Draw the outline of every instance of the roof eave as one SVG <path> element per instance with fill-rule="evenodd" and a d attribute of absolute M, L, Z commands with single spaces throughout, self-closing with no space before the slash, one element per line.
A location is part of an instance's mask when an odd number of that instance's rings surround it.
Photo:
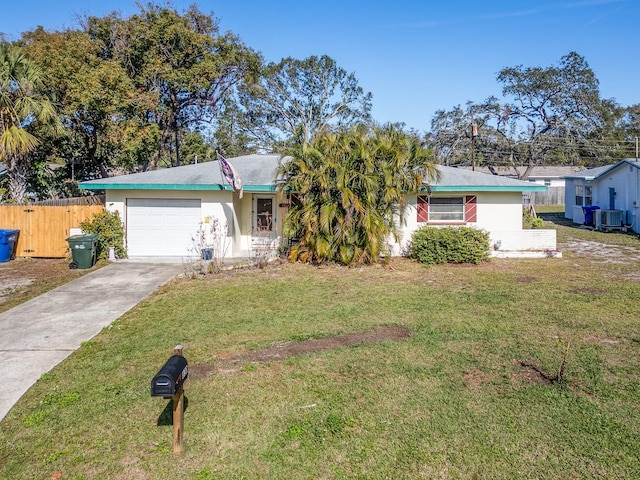
<path fill-rule="evenodd" d="M 231 187 L 219 184 L 149 184 L 101 183 L 81 184 L 78 186 L 82 190 L 160 190 L 183 191 L 234 191 Z M 267 191 L 275 191 L 277 187 L 274 185 L 252 185 L 243 187 L 244 191 L 254 191 L 258 192 Z"/>
<path fill-rule="evenodd" d="M 442 186 L 435 185 L 430 187 L 432 191 L 436 192 L 514 192 L 537 191 L 548 191 L 547 186 L 542 185 L 520 186 L 463 186 L 465 185 L 459 186 L 454 185 Z"/>

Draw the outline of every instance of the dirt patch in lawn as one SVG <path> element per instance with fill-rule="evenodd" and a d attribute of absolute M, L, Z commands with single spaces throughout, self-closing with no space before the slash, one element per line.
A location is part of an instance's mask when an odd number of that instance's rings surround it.
<path fill-rule="evenodd" d="M 587 256 L 593 261 L 597 263 L 624 264 L 630 261 L 640 261 L 640 248 L 631 246 L 611 245 L 593 241 L 583 240 L 569 240 L 563 246 L 563 250 L 573 252 L 581 256 Z"/>
<path fill-rule="evenodd" d="M 189 374 L 192 379 L 196 379 L 204 377 L 215 370 L 219 374 L 232 373 L 237 371 L 246 364 L 280 361 L 290 357 L 321 351 L 333 350 L 338 348 L 363 344 L 374 344 L 386 341 L 400 341 L 409 338 L 413 332 L 402 325 L 378 327 L 374 329 L 342 335 L 329 336 L 321 338 L 296 341 L 279 342 L 258 350 L 245 352 L 229 357 L 222 356 L 213 364 L 198 364 L 189 367 Z"/>
<path fill-rule="evenodd" d="M 82 270 L 69 270 L 69 260 L 61 259 L 43 259 L 20 258 L 7 262 L 0 263 L 0 313 L 16 305 L 81 276 L 92 269 Z"/>
<path fill-rule="evenodd" d="M 553 384 L 553 382 L 547 374 L 546 374 L 530 360 L 524 361 L 513 359 L 511 362 L 514 368 L 510 375 L 511 382 L 514 384 L 535 384 L 549 386 Z"/>
<path fill-rule="evenodd" d="M 478 369 L 474 369 L 467 372 L 463 375 L 463 379 L 465 380 L 470 387 L 478 387 L 486 383 L 490 382 L 491 378 L 488 374 Z"/>

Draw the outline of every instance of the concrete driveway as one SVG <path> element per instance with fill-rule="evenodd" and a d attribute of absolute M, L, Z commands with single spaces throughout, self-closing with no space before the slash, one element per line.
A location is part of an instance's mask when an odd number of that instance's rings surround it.
<path fill-rule="evenodd" d="M 184 271 L 182 263 L 148 263 L 120 261 L 108 265 L 0 314 L 0 377 L 2 384 L 0 391 L 0 420 L 2 420 L 17 401 L 39 378 L 80 347 L 81 343 L 90 339 L 162 285 Z"/>

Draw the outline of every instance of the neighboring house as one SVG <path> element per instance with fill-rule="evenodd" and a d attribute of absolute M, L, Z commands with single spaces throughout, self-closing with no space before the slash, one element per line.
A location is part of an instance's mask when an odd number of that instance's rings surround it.
<path fill-rule="evenodd" d="M 546 166 L 540 165 L 533 167 L 526 181 L 551 187 L 565 187 L 565 182 L 564 177 L 573 173 L 580 171 L 582 167 L 570 166 Z M 495 167 L 494 170 L 497 175 L 516 179 L 525 172 L 527 167 L 521 166 L 519 167 Z M 475 171 L 482 173 L 492 174 L 488 167 L 476 167 Z M 471 171 L 472 166 L 459 167 Z"/>
<path fill-rule="evenodd" d="M 197 164 L 84 182 L 80 184 L 80 189 L 105 190 L 107 210 L 119 212 L 125 224 L 126 246 L 130 257 L 188 257 L 197 255 L 192 243 L 201 228 L 206 229 L 216 219 L 226 227 L 226 257 L 251 257 L 266 247 L 276 250 L 278 246 L 287 244 L 288 240 L 282 236 L 282 221 L 290 206 L 288 195 L 277 193 L 276 168 L 287 159 L 277 155 L 248 155 L 229 159 L 244 185 L 242 198 L 223 180 L 218 161 Z M 516 180 L 446 167 L 438 167 L 442 173 L 441 182 L 431 185 L 432 195 L 410 195 L 404 221 L 399 223 L 400 239 L 392 244 L 393 254 L 400 254 L 416 229 L 424 225 L 467 225 L 489 231 L 494 255 L 517 256 L 541 256 L 556 249 L 555 230 L 522 230 L 522 192 L 543 191 L 546 187 Z"/>
<path fill-rule="evenodd" d="M 590 224 L 596 228 L 613 229 L 630 229 L 635 232 L 640 232 L 640 163 L 633 159 L 625 159 L 613 165 L 608 165 L 591 169 L 565 176 L 566 188 L 565 217 L 579 224 L 585 224 L 585 212 Z"/>
<path fill-rule="evenodd" d="M 565 182 L 564 177 L 580 171 L 583 167 L 571 166 L 546 166 L 540 165 L 533 167 L 526 181 L 548 187 L 546 191 L 528 192 L 525 193 L 525 203 L 529 203 L 535 205 L 561 205 L 565 203 Z M 516 179 L 525 172 L 526 167 L 520 166 L 515 169 L 512 167 L 499 167 L 493 168 L 497 175 Z M 491 174 L 492 172 L 486 167 L 476 167 L 476 171 L 483 173 Z M 471 167 L 465 167 L 465 169 L 471 170 Z"/>

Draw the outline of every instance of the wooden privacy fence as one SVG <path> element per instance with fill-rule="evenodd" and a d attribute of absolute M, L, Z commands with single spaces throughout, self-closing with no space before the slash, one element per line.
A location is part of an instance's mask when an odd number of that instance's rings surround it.
<path fill-rule="evenodd" d="M 64 258 L 68 256 L 68 244 L 66 240 L 69 236 L 72 228 L 79 228 L 81 222 L 91 220 L 94 214 L 104 211 L 104 205 L 100 204 L 82 205 L 42 205 L 29 204 L 25 205 L 0 205 L 0 229 L 15 229 L 20 230 L 15 255 L 19 257 Z"/>
<path fill-rule="evenodd" d="M 545 192 L 531 192 L 532 200 L 535 205 L 564 205 L 565 201 L 565 187 L 548 187 L 548 190 Z"/>

